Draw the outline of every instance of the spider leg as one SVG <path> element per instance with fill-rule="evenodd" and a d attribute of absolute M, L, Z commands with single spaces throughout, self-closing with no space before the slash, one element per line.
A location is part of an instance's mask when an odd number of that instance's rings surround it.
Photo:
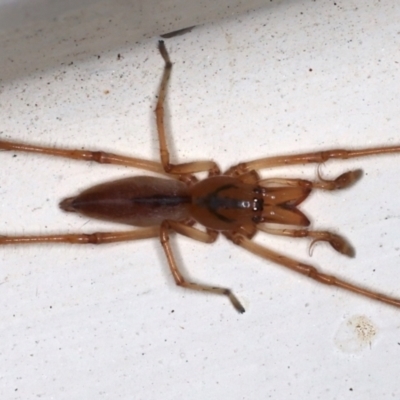
<path fill-rule="evenodd" d="M 391 146 L 387 147 L 376 147 L 364 149 L 351 150 L 343 149 L 335 149 L 324 151 L 297 154 L 262 158 L 239 164 L 230 168 L 227 172 L 227 174 L 234 176 L 243 174 L 252 170 L 257 170 L 266 168 L 270 168 L 282 166 L 314 163 L 319 164 L 323 163 L 331 159 L 346 159 L 387 154 L 400 153 L 400 146 Z"/>
<path fill-rule="evenodd" d="M 362 175 L 362 170 L 358 169 L 359 170 L 348 171 L 340 175 L 336 179 L 332 180 L 323 179 L 319 173 L 319 181 L 312 181 L 300 179 L 272 178 L 264 179 L 259 181 L 258 184 L 265 187 L 266 186 L 275 185 L 295 187 L 302 187 L 312 189 L 329 190 L 329 191 L 342 189 L 350 187 L 360 179 Z"/>
<path fill-rule="evenodd" d="M 0 141 L 0 149 L 10 151 L 30 152 L 33 153 L 43 154 L 71 159 L 96 162 L 102 164 L 110 164 L 119 165 L 141 169 L 159 173 L 165 173 L 164 169 L 160 163 L 152 161 L 109 153 L 101 151 L 80 150 L 74 149 L 65 149 L 34 145 L 30 145 L 23 143 L 4 141 Z"/>
<path fill-rule="evenodd" d="M 227 296 L 236 310 L 242 314 L 245 310 L 239 301 L 229 288 L 218 287 L 191 282 L 187 282 L 179 270 L 178 266 L 174 257 L 169 241 L 169 230 L 173 230 L 178 233 L 196 240 L 206 243 L 211 243 L 215 241 L 218 235 L 217 231 L 209 231 L 205 232 L 193 227 L 185 225 L 186 224 L 174 221 L 164 221 L 160 230 L 160 239 L 168 261 L 172 274 L 177 285 L 193 290 L 207 292 L 215 294 Z"/>
<path fill-rule="evenodd" d="M 165 62 L 164 70 L 159 90 L 157 103 L 155 111 L 156 116 L 157 128 L 160 145 L 160 151 L 161 163 L 165 171 L 170 174 L 184 175 L 199 172 L 208 171 L 209 176 L 219 175 L 220 170 L 216 163 L 212 161 L 201 161 L 178 164 L 171 164 L 166 138 L 164 116 L 164 105 L 167 92 L 167 88 L 172 68 L 172 63 L 163 41 L 159 41 L 159 51 Z"/>
<path fill-rule="evenodd" d="M 310 248 L 318 241 L 324 241 L 329 243 L 332 247 L 332 248 L 340 253 L 349 257 L 355 257 L 355 250 L 348 241 L 339 235 L 331 232 L 325 231 L 316 231 L 305 229 L 290 229 L 284 228 L 280 229 L 270 228 L 265 224 L 257 224 L 257 229 L 272 235 L 286 236 L 290 237 L 299 238 L 303 238 L 307 237 L 313 239 Z"/>
<path fill-rule="evenodd" d="M 39 235 L 15 236 L 6 236 L 0 235 L 0 245 L 15 244 L 28 244 L 51 243 L 87 244 L 102 244 L 125 241 L 144 239 L 157 237 L 159 234 L 159 227 L 150 227 L 130 231 L 114 232 L 99 232 L 88 234 L 78 233 L 80 234 Z"/>
<path fill-rule="evenodd" d="M 369 290 L 357 285 L 348 282 L 338 278 L 336 276 L 325 274 L 319 271 L 313 266 L 302 263 L 296 260 L 273 251 L 252 241 L 244 236 L 233 233 L 231 234 L 225 234 L 225 236 L 236 244 L 254 254 L 299 273 L 324 284 L 339 287 L 348 291 L 388 304 L 398 307 L 400 307 L 400 299 L 388 296 L 384 294 Z"/>

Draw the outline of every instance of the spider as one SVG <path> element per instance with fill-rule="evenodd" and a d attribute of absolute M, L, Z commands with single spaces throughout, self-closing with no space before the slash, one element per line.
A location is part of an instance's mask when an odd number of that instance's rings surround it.
<path fill-rule="evenodd" d="M 347 188 L 356 182 L 361 176 L 361 170 L 349 171 L 332 180 L 319 178 L 315 181 L 277 178 L 261 179 L 257 170 L 285 165 L 294 165 L 310 163 L 320 164 L 332 159 L 345 159 L 383 154 L 400 153 L 400 146 L 350 150 L 340 149 L 264 158 L 238 164 L 222 173 L 214 161 L 200 161 L 177 164 L 170 163 L 164 123 L 164 106 L 172 65 L 170 58 L 163 41 L 159 41 L 158 49 L 165 63 L 155 111 L 160 150 L 161 163 L 99 151 L 76 150 L 46 147 L 6 141 L 0 141 L 0 149 L 35 153 L 86 161 L 127 166 L 159 173 L 164 177 L 136 176 L 101 184 L 90 188 L 75 196 L 64 199 L 60 204 L 61 209 L 68 212 L 75 212 L 91 218 L 131 225 L 139 228 L 130 231 L 26 236 L 0 236 L 0 244 L 66 243 L 77 244 L 99 244 L 153 238 L 159 238 L 176 284 L 189 289 L 226 296 L 238 312 L 243 313 L 245 309 L 233 292 L 228 288 L 188 282 L 181 273 L 173 254 L 169 240 L 171 231 L 205 243 L 213 243 L 220 233 L 233 243 L 254 254 L 327 285 L 332 285 L 400 308 L 400 300 L 365 288 L 319 271 L 315 267 L 278 253 L 252 240 L 258 231 L 275 235 L 312 238 L 312 244 L 318 241 L 328 242 L 336 251 L 347 256 L 354 256 L 353 248 L 342 236 L 326 231 L 317 231 L 308 229 L 310 221 L 297 207 L 315 190 L 337 190 Z M 200 181 L 194 174 L 207 171 L 208 176 Z"/>

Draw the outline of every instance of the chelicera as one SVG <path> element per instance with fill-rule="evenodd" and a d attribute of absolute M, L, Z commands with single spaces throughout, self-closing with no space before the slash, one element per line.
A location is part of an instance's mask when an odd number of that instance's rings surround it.
<path fill-rule="evenodd" d="M 73 197 L 65 198 L 60 204 L 61 209 L 97 219 L 131 225 L 138 228 L 129 231 L 68 234 L 36 236 L 0 236 L 0 245 L 46 243 L 99 244 L 153 238 L 159 238 L 176 284 L 189 289 L 222 295 L 228 297 L 235 309 L 241 313 L 246 310 L 230 289 L 186 281 L 179 269 L 169 243 L 171 231 L 205 243 L 212 243 L 221 234 L 236 245 L 256 255 L 309 277 L 321 283 L 338 287 L 400 308 L 400 300 L 365 288 L 319 271 L 314 267 L 278 253 L 252 241 L 258 231 L 292 237 L 307 237 L 315 241 L 327 241 L 336 251 L 347 256 L 353 256 L 353 248 L 342 236 L 326 231 L 309 230 L 310 221 L 297 207 L 315 190 L 337 190 L 349 187 L 361 177 L 361 170 L 349 171 L 332 180 L 319 179 L 315 181 L 279 178 L 261 179 L 257 171 L 265 168 L 312 163 L 320 164 L 332 159 L 345 159 L 400 152 L 400 146 L 350 150 L 341 149 L 282 156 L 262 158 L 236 165 L 222 173 L 214 161 L 200 161 L 177 164 L 170 163 L 164 123 L 164 104 L 172 65 L 164 43 L 159 41 L 159 50 L 165 64 L 155 111 L 160 148 L 161 163 L 99 151 L 73 150 L 32 145 L 0 140 L 0 150 L 30 152 L 71 159 L 128 166 L 160 174 L 164 177 L 136 176 L 94 186 Z M 198 180 L 195 173 L 207 172 L 208 176 L 202 180 Z"/>

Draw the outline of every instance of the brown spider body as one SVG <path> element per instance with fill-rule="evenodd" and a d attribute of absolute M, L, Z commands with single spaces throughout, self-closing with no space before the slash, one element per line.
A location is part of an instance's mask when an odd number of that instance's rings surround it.
<path fill-rule="evenodd" d="M 93 218 L 141 227 L 158 226 L 165 220 L 186 221 L 189 217 L 189 204 L 191 200 L 186 184 L 176 180 L 145 176 L 137 176 L 98 185 L 88 189 L 77 196 L 65 199 L 60 204 L 60 208 L 65 211 L 74 212 Z"/>
<path fill-rule="evenodd" d="M 338 149 L 316 152 L 263 158 L 236 165 L 221 174 L 218 166 L 212 161 L 201 161 L 178 164 L 170 164 L 164 124 L 164 105 L 172 64 L 163 42 L 159 42 L 159 50 L 165 62 L 156 110 L 157 128 L 160 145 L 161 163 L 98 151 L 74 150 L 47 147 L 14 142 L 0 141 L 0 150 L 31 152 L 71 159 L 128 166 L 167 175 L 169 179 L 146 176 L 138 176 L 101 184 L 88 189 L 76 196 L 65 199 L 59 205 L 64 211 L 75 212 L 93 218 L 136 226 L 140 229 L 117 232 L 106 232 L 67 234 L 40 236 L 0 236 L 0 244 L 66 243 L 77 244 L 101 244 L 158 237 L 164 250 L 171 271 L 177 285 L 191 289 L 227 296 L 237 311 L 244 312 L 244 308 L 230 289 L 186 281 L 180 272 L 169 243 L 170 230 L 204 243 L 213 243 L 220 233 L 235 244 L 261 257 L 325 284 L 335 286 L 400 308 L 400 300 L 365 288 L 319 271 L 314 267 L 278 253 L 251 240 L 258 231 L 280 236 L 311 238 L 312 242 L 325 241 L 341 254 L 352 257 L 355 251 L 346 240 L 335 233 L 308 229 L 310 221 L 297 207 L 314 190 L 337 190 L 349 187 L 361 177 L 361 170 L 349 171 L 332 180 L 319 179 L 315 181 L 281 178 L 261 179 L 256 171 L 263 168 L 311 163 L 319 164 L 332 159 L 345 159 L 384 154 L 400 153 L 400 146 L 382 147 L 352 150 Z M 208 172 L 208 177 L 200 181 L 194 175 L 199 172 Z"/>
<path fill-rule="evenodd" d="M 88 189 L 76 196 L 63 200 L 59 205 L 64 211 L 75 212 L 92 218 L 142 227 L 159 226 L 164 220 L 171 220 L 183 223 L 188 220 L 193 220 L 211 230 L 221 232 L 247 228 L 249 233 L 248 237 L 252 237 L 257 230 L 255 225 L 259 223 L 274 223 L 287 225 L 308 226 L 311 222 L 296 208 L 309 194 L 311 190 L 304 188 L 282 187 L 262 187 L 256 184 L 245 183 L 239 178 L 224 176 L 210 177 L 194 184 L 187 184 L 176 180 L 145 176 L 137 176 L 101 184 Z"/>

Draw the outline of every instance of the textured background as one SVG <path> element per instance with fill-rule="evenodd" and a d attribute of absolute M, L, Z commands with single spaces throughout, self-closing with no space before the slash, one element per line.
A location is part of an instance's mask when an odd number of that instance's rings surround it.
<path fill-rule="evenodd" d="M 400 144 L 399 4 L 396 0 L 370 1 L 315 1 L 227 2 L 169 0 L 164 2 L 92 1 L 1 1 L 0 6 L 0 138 L 59 146 L 100 149 L 158 160 L 158 146 L 152 110 L 163 64 L 156 47 L 159 34 L 196 24 L 203 24 L 187 34 L 166 41 L 174 66 L 167 109 L 172 159 L 178 162 L 212 157 L 224 168 L 240 161 L 264 156 L 331 148 Z M 191 292 L 175 287 L 158 240 L 95 247 L 51 246 L 8 247 L 0 248 L 0 396 L 4 399 L 234 399 L 391 399 L 400 397 L 400 311 L 309 280 L 245 253 L 221 238 L 213 247 L 178 237 L 173 244 L 186 273 L 196 280 L 233 288 L 248 310 L 238 316 L 225 299 Z M 363 168 L 366 175 L 353 189 L 334 193 L 315 193 L 302 207 L 317 229 L 330 229 L 347 237 L 357 249 L 356 259 L 345 259 L 323 244 L 317 245 L 310 260 L 307 241 L 257 236 L 258 241 L 358 283 L 400 296 L 399 273 L 399 157 L 391 156 L 344 162 L 330 162 L 322 167 L 323 176 L 334 177 L 348 169 Z M 136 174 L 137 170 L 2 152 L 0 184 L 0 232 L 4 234 L 96 231 L 122 228 L 63 213 L 56 207 L 59 200 L 100 181 Z M 263 176 L 316 177 L 316 166 L 263 170 Z"/>

